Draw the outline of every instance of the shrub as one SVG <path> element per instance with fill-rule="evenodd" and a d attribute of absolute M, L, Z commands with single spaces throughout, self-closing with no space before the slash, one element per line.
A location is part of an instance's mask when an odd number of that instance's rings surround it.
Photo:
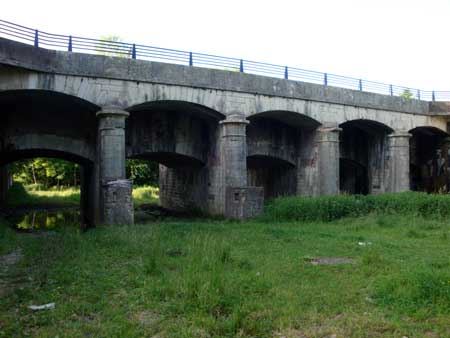
<path fill-rule="evenodd" d="M 388 214 L 415 215 L 425 217 L 441 218 L 450 216 L 450 195 L 437 195 L 415 192 L 405 192 L 403 193 L 390 193 L 379 195 L 370 195 L 366 196 L 358 195 L 325 196 L 317 197 L 282 197 L 272 200 L 266 207 L 262 219 L 268 221 L 332 221 L 344 217 L 357 217 L 371 213 Z"/>

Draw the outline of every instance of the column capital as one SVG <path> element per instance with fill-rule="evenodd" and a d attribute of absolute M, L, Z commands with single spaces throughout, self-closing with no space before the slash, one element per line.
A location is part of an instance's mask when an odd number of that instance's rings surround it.
<path fill-rule="evenodd" d="M 126 111 L 122 109 L 115 107 L 102 107 L 102 109 L 96 113 L 96 117 L 98 118 L 109 117 L 122 117 L 126 118 L 129 116 L 129 112 Z"/>
<path fill-rule="evenodd" d="M 250 123 L 246 118 L 244 114 L 238 113 L 233 113 L 229 115 L 228 115 L 225 120 L 218 121 L 220 122 L 218 123 L 222 125 L 225 124 L 244 124 L 246 125 Z"/>
<path fill-rule="evenodd" d="M 320 142 L 339 142 L 339 135 L 342 130 L 343 129 L 339 128 L 336 124 L 336 126 L 322 126 L 317 129 L 318 135 L 318 137 L 317 141 Z"/>
<path fill-rule="evenodd" d="M 412 138 L 412 134 L 405 130 L 394 130 L 392 133 L 387 135 L 390 138 L 408 138 L 408 140 L 411 136 Z"/>

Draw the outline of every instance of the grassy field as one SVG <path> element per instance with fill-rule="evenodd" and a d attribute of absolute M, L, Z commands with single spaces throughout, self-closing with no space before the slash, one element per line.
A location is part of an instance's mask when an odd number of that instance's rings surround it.
<path fill-rule="evenodd" d="M 59 189 L 43 190 L 36 189 L 36 187 L 32 185 L 23 185 L 19 183 L 14 183 L 8 194 L 8 204 L 11 206 L 42 206 L 49 205 L 72 206 L 79 206 L 80 200 L 80 192 L 79 188 L 72 187 L 68 188 L 67 187 Z M 143 204 L 159 204 L 159 190 L 157 187 L 147 186 L 142 186 L 133 188 L 133 196 L 135 207 L 138 207 Z"/>
<path fill-rule="evenodd" d="M 0 229 L 0 254 L 18 251 L 19 247 L 23 258 L 16 266 L 11 266 L 3 276 L 11 277 L 10 287 L 16 284 L 17 288 L 0 298 L 0 337 L 11 337 L 297 337 L 450 337 L 450 221 L 444 217 L 423 217 L 412 214 L 373 213 L 363 217 L 343 218 L 331 221 L 271 221 L 275 214 L 267 215 L 260 221 L 238 222 L 199 220 L 162 222 L 129 226 L 99 227 L 84 233 L 68 228 L 41 235 L 19 234 L 2 225 Z M 34 312 L 26 308 L 32 304 L 45 304 L 56 303 L 56 309 Z M 349 264 L 316 264 L 325 258 L 352 258 Z"/>

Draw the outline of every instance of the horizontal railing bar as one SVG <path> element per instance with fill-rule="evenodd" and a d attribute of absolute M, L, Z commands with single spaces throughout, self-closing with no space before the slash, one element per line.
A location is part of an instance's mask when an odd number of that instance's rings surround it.
<path fill-rule="evenodd" d="M 135 58 L 152 59 L 188 65 L 193 65 L 225 70 L 237 70 L 247 73 L 321 84 L 388 95 L 402 96 L 408 91 L 413 98 L 424 100 L 428 99 L 435 100 L 450 99 L 450 91 L 430 91 L 355 78 L 335 74 L 325 73 L 304 69 L 273 64 L 220 56 L 209 54 L 192 52 L 128 43 L 120 41 L 113 41 L 55 34 L 33 29 L 4 20 L 0 20 L 0 36 L 12 37 L 20 41 L 30 42 L 36 46 L 41 46 L 66 49 L 70 52 L 74 50 L 89 53 L 104 53 L 113 56 L 121 55 L 128 58 Z"/>

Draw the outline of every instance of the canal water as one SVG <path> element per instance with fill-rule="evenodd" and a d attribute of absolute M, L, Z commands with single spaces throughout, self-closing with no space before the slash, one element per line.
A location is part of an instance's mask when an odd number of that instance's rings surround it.
<path fill-rule="evenodd" d="M 17 210 L 7 218 L 8 220 L 16 230 L 26 232 L 44 230 L 53 230 L 62 227 L 80 227 L 80 210 L 75 208 L 70 208 L 68 209 L 40 210 Z"/>

